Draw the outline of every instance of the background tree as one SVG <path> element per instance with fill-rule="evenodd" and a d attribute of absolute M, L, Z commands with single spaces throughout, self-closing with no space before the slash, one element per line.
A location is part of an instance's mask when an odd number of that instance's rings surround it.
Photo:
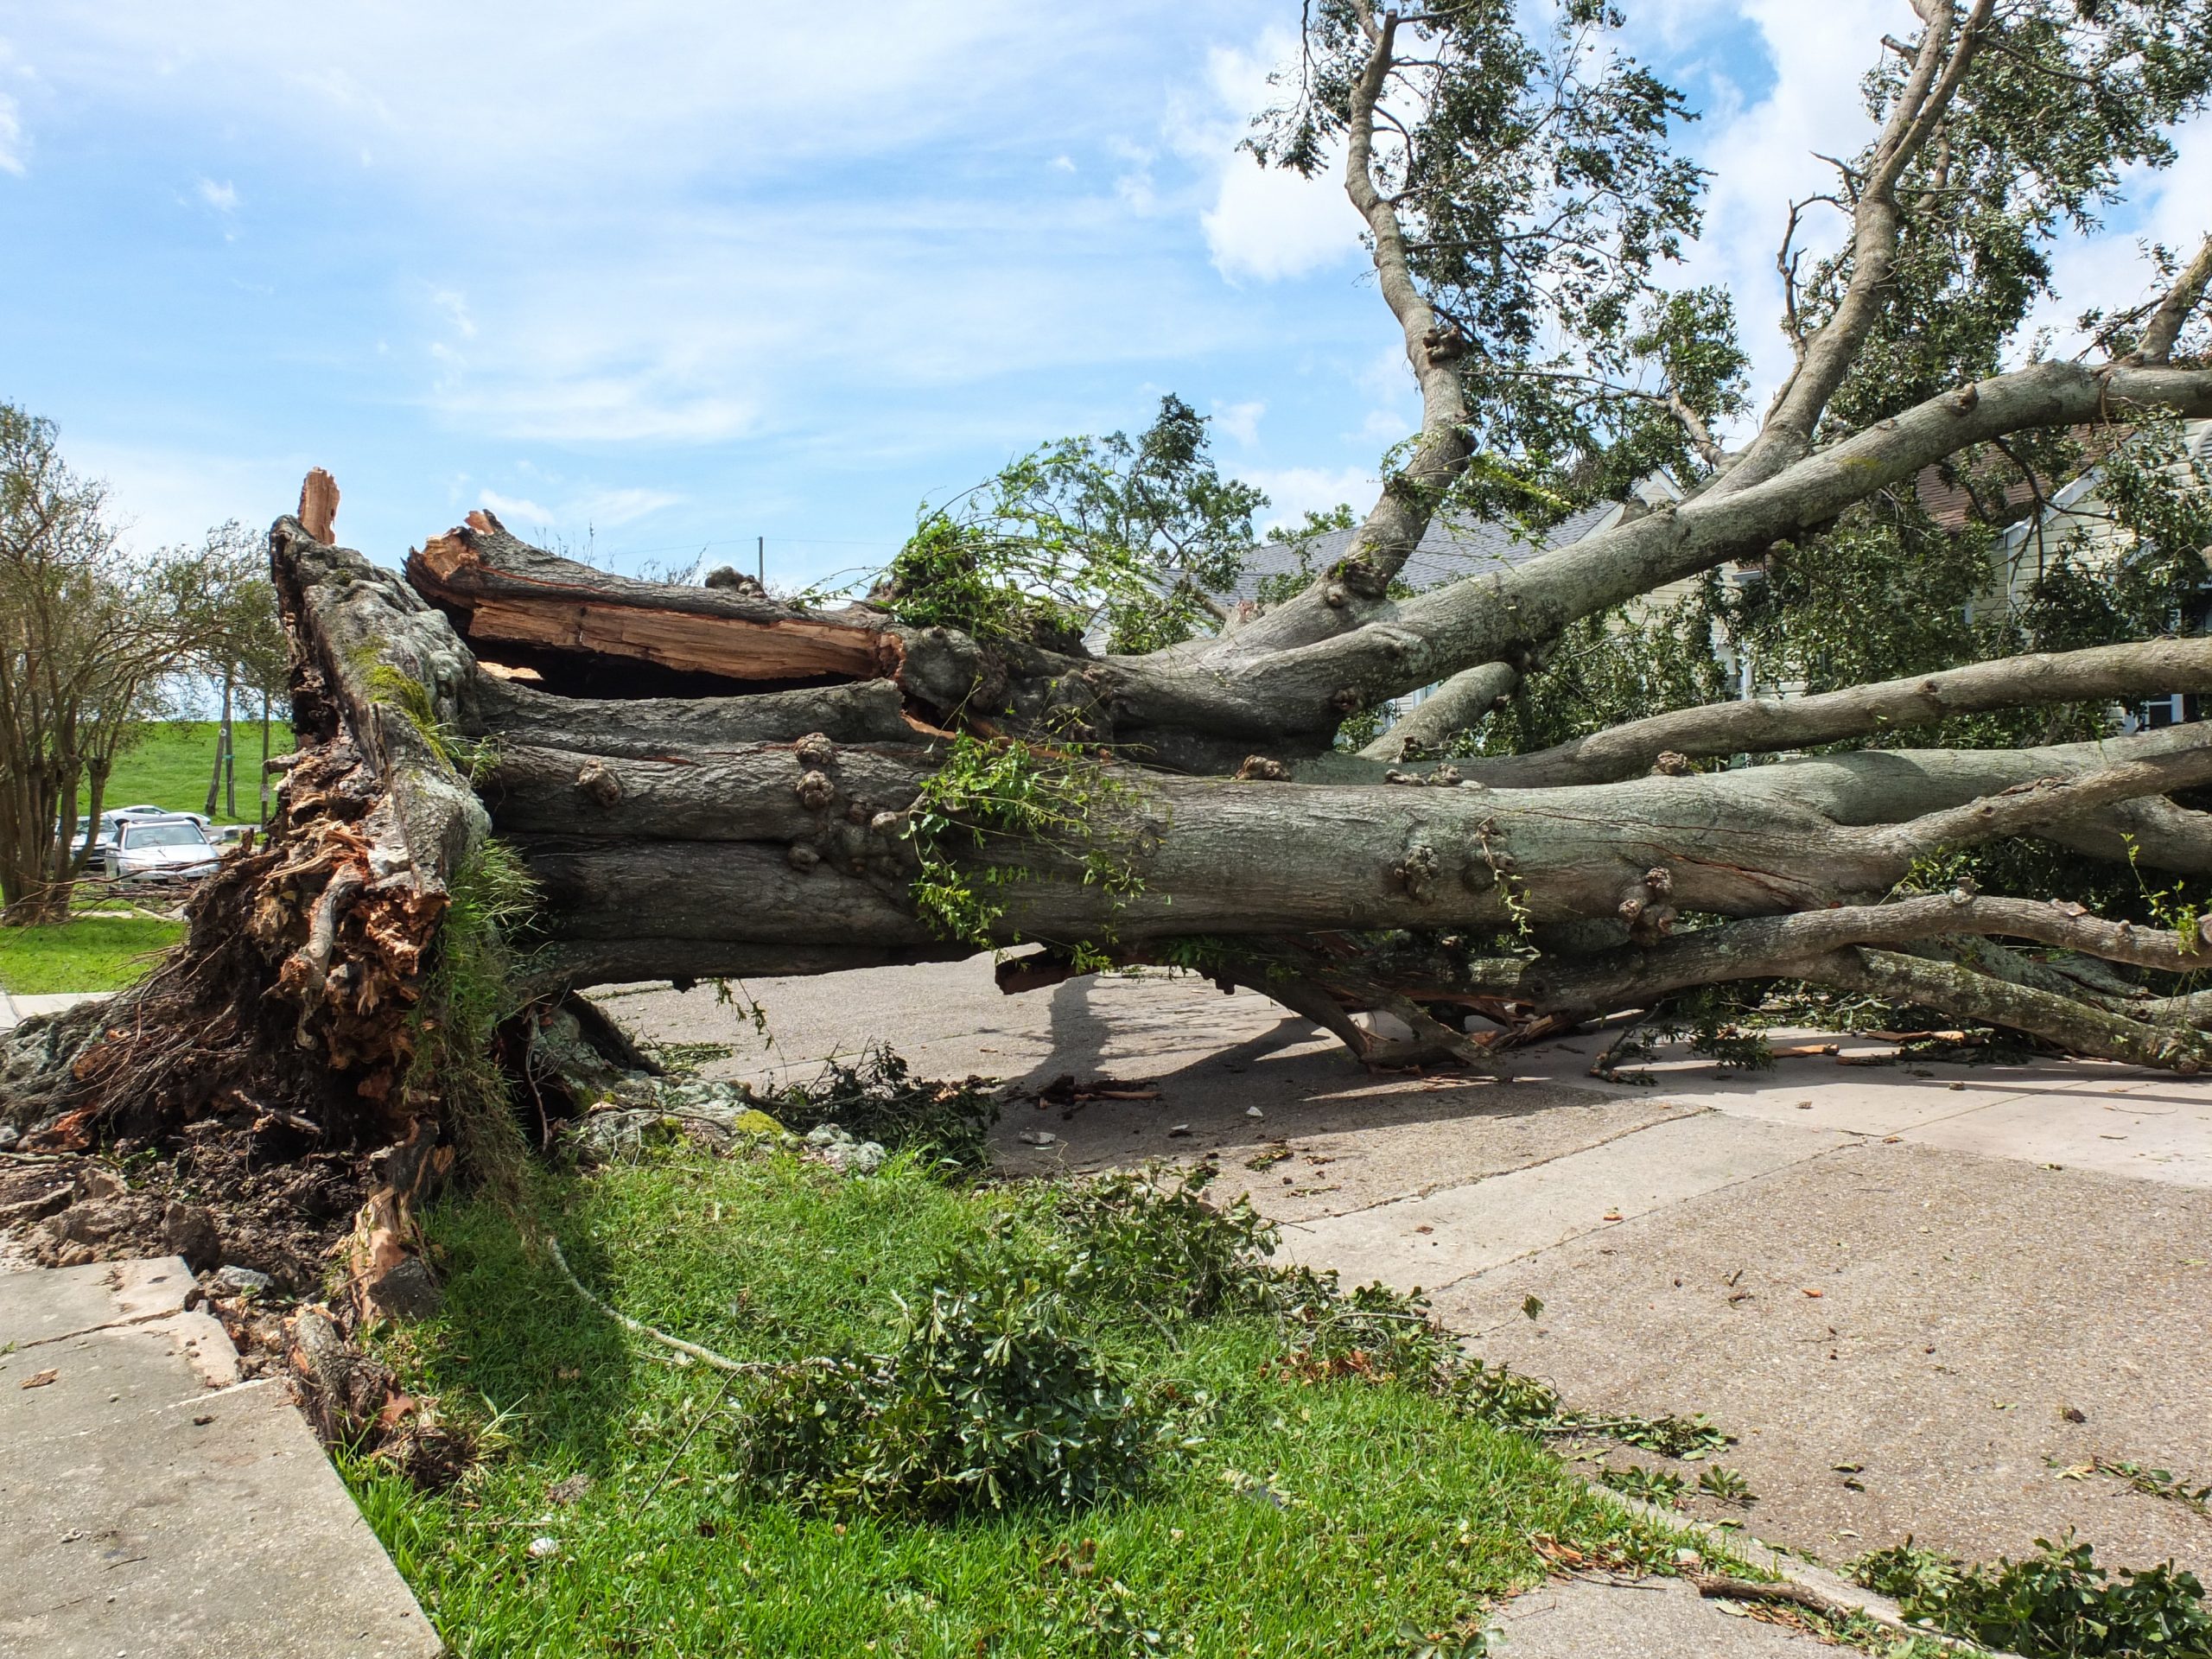
<path fill-rule="evenodd" d="M 219 810 L 234 820 L 238 816 L 235 777 L 234 707 L 240 691 L 259 696 L 260 760 L 269 760 L 272 699 L 281 699 L 289 669 L 289 647 L 278 613 L 273 586 L 262 570 L 262 539 L 232 520 L 211 531 L 207 541 L 211 556 L 219 558 L 226 571 L 217 632 L 194 665 L 220 687 L 217 739 L 205 810 L 212 817 Z M 265 772 L 257 771 L 258 819 L 266 819 L 269 792 Z"/>
<path fill-rule="evenodd" d="M 211 535 L 206 545 L 137 559 L 121 551 L 105 519 L 103 487 L 74 474 L 60 457 L 52 423 L 0 404 L 0 919 L 15 925 L 67 919 L 73 881 L 89 861 L 91 848 L 72 848 L 79 817 L 98 821 L 114 763 L 158 709 L 164 681 L 198 658 L 224 632 L 239 582 L 253 575 L 236 539 Z"/>
<path fill-rule="evenodd" d="M 1268 504 L 1262 491 L 1220 475 L 1211 454 L 1206 418 L 1173 394 L 1162 397 L 1156 422 L 1133 441 L 1123 434 L 1060 439 L 1014 461 L 991 479 L 941 507 L 925 507 L 916 531 L 886 572 L 874 595 L 903 621 L 917 626 L 950 625 L 978 639 L 1018 636 L 1040 643 L 1076 644 L 1094 623 L 1102 623 L 1112 650 L 1146 652 L 1214 631 L 1228 614 L 1214 595 L 1233 586 L 1255 542 L 1253 517 Z"/>

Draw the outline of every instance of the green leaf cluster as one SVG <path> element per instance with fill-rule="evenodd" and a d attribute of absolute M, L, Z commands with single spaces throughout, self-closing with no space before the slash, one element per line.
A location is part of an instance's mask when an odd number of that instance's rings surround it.
<path fill-rule="evenodd" d="M 1128 822 L 1142 797 L 1087 753 L 963 734 L 955 739 L 938 769 L 925 780 L 911 815 L 907 836 L 920 864 L 908 893 L 918 915 L 943 937 L 984 949 L 1020 939 L 1001 932 L 1007 906 L 996 893 L 1012 884 L 1039 879 L 1039 854 L 1052 855 L 1071 865 L 1082 884 L 1100 887 L 1116 906 L 1143 887 L 1136 847 L 1141 831 Z M 963 845 L 971 856 L 963 861 L 954 852 Z"/>
<path fill-rule="evenodd" d="M 1853 1567 L 1856 1581 L 1897 1600 L 1907 1618 L 1993 1649 L 2019 1654 L 2025 1659 L 2200 1659 L 2212 1653 L 2212 1612 L 2199 1580 L 2170 1562 L 2145 1569 L 2121 1568 L 2116 1577 L 2094 1561 L 2092 1548 L 2069 1536 L 2057 1544 L 2038 1539 L 2037 1554 L 2023 1560 L 1973 1566 L 1917 1548 L 1910 1541 L 1864 1556 Z"/>
<path fill-rule="evenodd" d="M 1003 1507 L 1031 1499 L 1080 1505 L 1135 1484 L 1160 1444 L 1161 1414 L 1132 1392 L 1127 1376 L 1080 1329 L 1062 1268 L 961 1254 L 947 1263 L 925 1302 L 911 1309 L 888 1352 L 794 1367 L 749 1404 L 734 1435 L 741 1470 L 761 1488 L 801 1505 L 880 1511 Z"/>
<path fill-rule="evenodd" d="M 1095 620 L 1103 620 L 1116 652 L 1149 652 L 1211 630 L 1217 616 L 1208 596 L 1231 588 L 1255 543 L 1252 518 L 1268 501 L 1256 487 L 1221 475 L 1211 453 L 1207 419 L 1173 394 L 1163 397 L 1155 423 L 1133 439 L 1123 433 L 1064 438 L 1015 459 L 983 484 L 943 505 L 923 507 L 915 532 L 890 564 L 873 596 L 904 624 L 955 627 L 984 641 L 1025 641 L 1073 652 Z"/>
<path fill-rule="evenodd" d="M 1916 155 L 1893 189 L 1902 226 L 1873 334 L 1824 418 L 1827 435 L 1860 429 L 1910 405 L 1999 370 L 2038 302 L 2052 296 L 2050 249 L 2059 234 L 2092 232 L 2130 175 L 2172 164 L 2171 125 L 2204 105 L 2212 82 L 2212 3 L 2199 0 L 2007 0 L 1964 42 L 1966 72 L 1938 129 Z M 1848 245 L 1810 270 L 1799 313 L 1804 327 L 1815 328 L 1832 316 L 1855 269 L 1856 251 Z M 1907 87 L 1910 65 L 1902 54 L 1888 50 L 1865 82 L 1866 105 L 1877 124 L 1886 120 Z M 1847 213 L 1857 207 L 1872 157 L 1866 153 L 1840 168 L 1832 205 Z M 2122 350 L 2132 340 L 2124 325 L 2113 340 Z"/>
<path fill-rule="evenodd" d="M 1672 147 L 1692 114 L 1681 95 L 1618 47 L 1622 12 L 1597 0 L 1559 0 L 1533 8 L 1508 0 L 1457 0 L 1398 17 L 1375 122 L 1372 173 L 1402 228 L 1408 270 L 1455 353 L 1471 412 L 1465 436 L 1475 455 L 1446 505 L 1482 516 L 1548 524 L 1580 504 L 1616 495 L 1656 469 L 1695 472 L 1703 467 L 1674 404 L 1712 427 L 1744 410 L 1745 363 L 1729 296 L 1717 288 L 1669 291 L 1656 273 L 1680 256 L 1700 225 L 1704 173 Z M 1358 120 L 1360 90 L 1376 48 L 1354 0 L 1319 0 L 1307 7 L 1300 66 L 1277 79 L 1281 101 L 1258 118 L 1246 146 L 1261 162 L 1314 176 L 1331 168 Z"/>

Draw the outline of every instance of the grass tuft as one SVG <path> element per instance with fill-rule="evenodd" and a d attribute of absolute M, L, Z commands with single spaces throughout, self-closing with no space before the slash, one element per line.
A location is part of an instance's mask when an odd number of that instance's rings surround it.
<path fill-rule="evenodd" d="M 526 925 L 536 901 L 536 887 L 517 853 L 500 842 L 486 837 L 453 875 L 448 885 L 448 903 L 436 935 L 436 957 L 410 1020 L 413 1046 L 405 1084 L 410 1094 L 438 1099 L 463 1172 L 509 1198 L 520 1190 L 529 1150 L 512 1107 L 508 1079 L 499 1065 L 494 1041 L 499 1027 L 517 1011 L 519 1000 L 512 983 L 513 937 Z"/>

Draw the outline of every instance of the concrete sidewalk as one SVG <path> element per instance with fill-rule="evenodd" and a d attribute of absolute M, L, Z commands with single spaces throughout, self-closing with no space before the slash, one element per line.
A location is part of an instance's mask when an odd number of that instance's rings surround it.
<path fill-rule="evenodd" d="M 1595 1038 L 1512 1053 L 1501 1079 L 1368 1077 L 1312 1027 L 1252 994 L 1225 997 L 1198 980 L 1095 978 L 1004 998 L 982 962 L 747 986 L 768 1012 L 775 1049 L 708 994 L 643 988 L 607 997 L 608 1010 L 645 1037 L 733 1045 L 718 1076 L 804 1077 L 825 1054 L 887 1040 L 923 1075 L 1154 1078 L 1160 1098 L 1021 1111 L 998 1133 L 1001 1160 L 1013 1171 L 1097 1168 L 1153 1156 L 1217 1158 L 1223 1179 L 1282 1223 L 1295 1257 L 1433 1294 L 1439 1313 L 1487 1356 L 1549 1380 L 1580 1408 L 1707 1413 L 1739 1440 L 1719 1460 L 1743 1470 L 1759 1499 L 1745 1518 L 1757 1534 L 1834 1563 L 1904 1537 L 1974 1559 L 2022 1554 L 2073 1528 L 2113 1565 L 2175 1560 L 2212 1574 L 2212 1522 L 2086 1468 L 2099 1455 L 2212 1481 L 2212 1083 L 2103 1064 L 1846 1065 L 1832 1056 L 1781 1059 L 1771 1071 L 1730 1078 L 1688 1055 L 1662 1055 L 1649 1088 L 1590 1079 Z M 1845 1043 L 1843 1059 L 1893 1057 L 1890 1045 Z"/>
<path fill-rule="evenodd" d="M 81 1002 L 104 1001 L 113 994 L 102 992 L 41 995 L 12 995 L 0 988 L 0 1034 L 10 1030 L 23 1020 L 38 1016 L 60 1013 Z"/>
<path fill-rule="evenodd" d="M 194 1283 L 182 1260 L 172 1258 L 0 1274 L 0 1654 L 79 1659 L 432 1659 L 444 1649 L 278 1380 L 238 1382 L 235 1351 L 219 1322 L 190 1308 Z"/>

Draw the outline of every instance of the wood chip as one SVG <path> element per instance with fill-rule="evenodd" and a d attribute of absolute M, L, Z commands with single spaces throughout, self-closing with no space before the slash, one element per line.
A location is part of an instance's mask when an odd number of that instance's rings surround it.
<path fill-rule="evenodd" d="M 58 1370 L 50 1368 L 35 1374 L 22 1382 L 18 1388 L 25 1390 L 44 1387 L 52 1384 L 58 1378 Z"/>

